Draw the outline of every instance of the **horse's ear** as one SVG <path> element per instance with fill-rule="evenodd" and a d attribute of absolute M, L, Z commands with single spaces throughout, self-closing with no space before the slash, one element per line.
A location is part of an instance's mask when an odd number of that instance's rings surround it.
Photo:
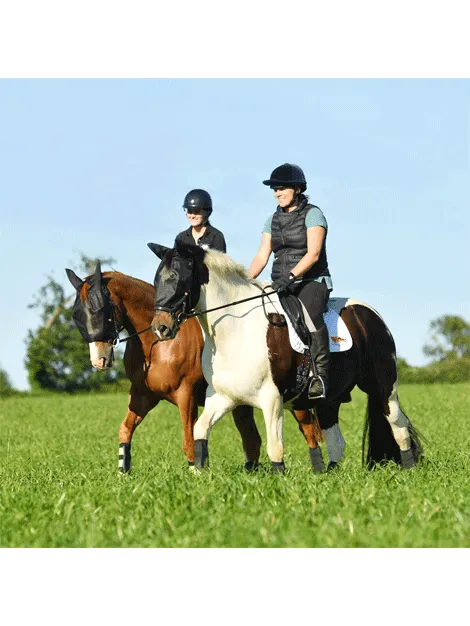
<path fill-rule="evenodd" d="M 78 277 L 74 271 L 68 268 L 65 270 L 68 278 L 71 283 L 77 291 L 80 291 L 83 285 L 84 285 L 84 281 Z"/>
<path fill-rule="evenodd" d="M 101 264 L 99 260 L 98 261 L 95 270 L 94 274 L 95 282 L 96 285 L 99 286 L 101 285 L 101 279 L 102 275 L 101 272 Z"/>
<path fill-rule="evenodd" d="M 166 253 L 171 249 L 166 247 L 159 244 L 153 243 L 148 243 L 147 245 L 152 252 L 161 259 L 163 260 L 163 259 L 166 254 Z"/>
<path fill-rule="evenodd" d="M 182 257 L 187 258 L 194 258 L 198 261 L 202 261 L 206 253 L 204 249 L 197 245 L 187 244 L 183 242 L 176 240 L 175 243 L 175 249 Z"/>

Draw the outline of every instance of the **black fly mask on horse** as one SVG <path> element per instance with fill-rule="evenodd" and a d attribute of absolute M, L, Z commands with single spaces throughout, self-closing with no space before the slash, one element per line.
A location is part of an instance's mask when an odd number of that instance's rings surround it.
<path fill-rule="evenodd" d="M 72 310 L 72 317 L 80 333 L 87 343 L 115 341 L 119 334 L 120 329 L 117 321 L 113 303 L 105 284 L 102 282 L 101 267 L 98 262 L 94 274 L 83 282 L 72 270 L 66 269 L 68 278 L 77 291 L 77 295 Z M 89 285 L 86 302 L 81 301 L 80 292 L 85 282 Z"/>
<path fill-rule="evenodd" d="M 198 272 L 194 272 L 196 263 L 204 257 L 205 251 L 197 246 L 190 246 L 176 241 L 174 250 L 154 243 L 147 244 L 150 249 L 162 260 L 155 275 L 154 284 L 156 290 L 155 303 L 154 307 L 156 311 L 165 311 L 169 313 L 178 327 L 185 315 L 193 310 L 199 300 L 201 283 L 197 279 Z"/>

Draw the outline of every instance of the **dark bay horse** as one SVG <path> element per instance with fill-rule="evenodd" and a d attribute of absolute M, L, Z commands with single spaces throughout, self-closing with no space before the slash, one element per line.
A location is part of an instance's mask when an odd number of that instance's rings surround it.
<path fill-rule="evenodd" d="M 139 279 L 116 272 L 102 272 L 99 263 L 93 275 L 82 280 L 70 269 L 66 270 L 67 276 L 77 292 L 73 313 L 73 318 L 84 339 L 89 343 L 91 364 L 101 370 L 112 367 L 114 360 L 113 346 L 117 343 L 120 331 L 125 329 L 129 335 L 124 356 L 125 371 L 131 383 L 127 414 L 119 429 L 119 469 L 121 473 L 129 472 L 131 465 L 131 442 L 134 431 L 150 410 L 156 406 L 160 400 L 165 399 L 178 407 L 183 427 L 183 450 L 190 466 L 194 465 L 194 445 L 193 430 L 197 415 L 197 406 L 203 406 L 207 384 L 204 379 L 201 366 L 201 358 L 204 342 L 201 326 L 196 319 L 188 319 L 183 324 L 174 342 L 159 342 L 150 330 L 150 325 L 154 311 L 155 290 L 153 286 Z M 240 406 L 233 410 L 234 422 L 241 436 L 246 458 L 246 470 L 258 465 L 261 443 L 261 439 L 254 420 L 252 407 Z M 295 411 L 294 415 L 309 446 L 313 470 L 319 472 L 325 469 L 318 442 L 321 436 L 317 420 L 310 411 Z"/>
<path fill-rule="evenodd" d="M 287 328 L 273 323 L 282 318 L 277 294 L 260 298 L 261 284 L 249 279 L 245 269 L 222 253 L 176 242 L 176 248 L 171 250 L 157 244 L 148 245 L 162 260 L 155 276 L 156 298 L 152 328 L 158 338 L 177 340 L 181 320 L 191 315 L 193 307 L 207 335 L 202 360 L 204 375 L 209 384 L 204 410 L 195 426 L 195 463 L 198 468 L 203 467 L 208 456 L 208 436 L 213 425 L 227 412 L 242 403 L 260 408 L 265 416 L 268 454 L 272 462 L 274 471 L 283 471 L 283 393 L 290 388 L 288 383 L 295 375 L 301 356 L 290 347 Z M 421 453 L 421 446 L 417 432 L 401 409 L 398 399 L 395 343 L 390 332 L 379 314 L 369 306 L 350 300 L 339 314 L 352 336 L 352 346 L 349 350 L 331 354 L 330 392 L 328 398 L 316 402 L 317 415 L 322 428 L 338 423 L 338 414 L 341 403 L 350 399 L 350 392 L 356 385 L 368 395 L 368 402 L 363 444 L 363 458 L 367 446 L 366 461 L 368 468 L 375 463 L 393 460 L 407 470 L 416 464 Z M 345 447 L 338 438 L 340 454 Z M 238 301 L 235 306 L 225 306 Z"/>

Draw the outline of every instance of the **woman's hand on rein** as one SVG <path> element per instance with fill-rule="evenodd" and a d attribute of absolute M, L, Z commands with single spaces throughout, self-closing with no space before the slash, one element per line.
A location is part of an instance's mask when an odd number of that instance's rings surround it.
<path fill-rule="evenodd" d="M 288 293 L 292 291 L 295 283 L 296 277 L 291 271 L 289 273 L 282 276 L 278 280 L 273 281 L 272 285 L 272 289 L 280 293 L 284 292 Z"/>

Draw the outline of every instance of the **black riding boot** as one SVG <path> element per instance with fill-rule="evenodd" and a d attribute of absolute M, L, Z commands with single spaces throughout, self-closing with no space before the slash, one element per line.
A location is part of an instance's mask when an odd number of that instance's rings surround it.
<path fill-rule="evenodd" d="M 310 333 L 311 341 L 310 349 L 312 360 L 313 377 L 311 381 L 308 393 L 309 400 L 318 399 L 326 397 L 328 390 L 328 379 L 330 363 L 329 334 L 325 324 L 318 330 Z"/>

